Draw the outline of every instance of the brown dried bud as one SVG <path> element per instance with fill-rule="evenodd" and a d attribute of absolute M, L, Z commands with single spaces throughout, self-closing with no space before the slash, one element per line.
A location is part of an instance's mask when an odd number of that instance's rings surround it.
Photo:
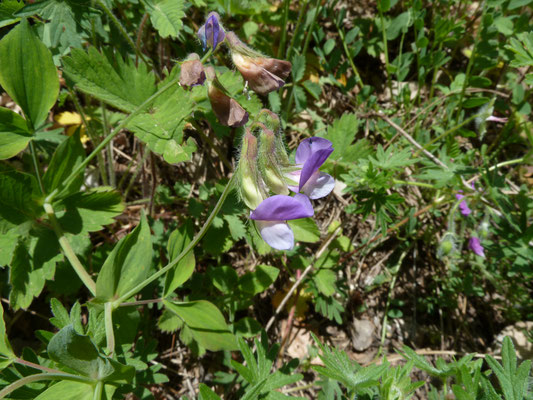
<path fill-rule="evenodd" d="M 213 67 L 206 67 L 206 74 L 209 82 L 208 89 L 208 95 L 213 111 L 222 125 L 233 127 L 239 127 L 245 125 L 248 121 L 248 114 L 237 101 L 232 98 L 218 80 Z"/>
<path fill-rule="evenodd" d="M 259 94 L 264 95 L 281 87 L 285 84 L 284 80 L 289 76 L 292 66 L 288 61 L 265 57 L 249 48 L 232 32 L 227 32 L 226 37 L 232 52 L 232 59 L 235 65 L 243 77 L 254 91 Z"/>
<path fill-rule="evenodd" d="M 180 84 L 185 87 L 189 87 L 203 84 L 206 78 L 203 66 L 200 60 L 200 57 L 195 53 L 191 53 L 188 57 L 181 65 L 180 76 Z"/>

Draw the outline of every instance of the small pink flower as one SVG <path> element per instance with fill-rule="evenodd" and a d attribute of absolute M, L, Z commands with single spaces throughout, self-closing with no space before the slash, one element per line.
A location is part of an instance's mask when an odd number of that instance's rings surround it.
<path fill-rule="evenodd" d="M 471 236 L 473 237 L 470 237 L 468 246 L 470 250 L 474 252 L 475 254 L 479 256 L 484 257 L 484 250 L 483 246 L 482 246 L 479 238 L 475 236 Z"/>

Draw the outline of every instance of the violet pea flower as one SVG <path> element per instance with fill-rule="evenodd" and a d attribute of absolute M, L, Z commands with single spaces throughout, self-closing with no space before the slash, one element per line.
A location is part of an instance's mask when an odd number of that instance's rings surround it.
<path fill-rule="evenodd" d="M 471 214 L 471 212 L 472 212 L 467 203 L 466 200 L 464 200 L 459 204 L 459 208 L 460 212 L 463 216 L 467 216 Z M 465 198 L 465 196 L 461 194 L 456 194 L 455 196 L 457 200 L 461 200 L 461 199 Z"/>
<path fill-rule="evenodd" d="M 205 52 L 206 47 L 210 47 L 214 50 L 219 43 L 223 42 L 226 36 L 224 30 L 219 21 L 220 17 L 218 13 L 214 12 L 210 12 L 208 16 L 205 24 L 198 30 L 197 34 L 202 44 L 203 49 Z"/>
<path fill-rule="evenodd" d="M 301 194 L 297 194 L 293 197 L 285 195 L 276 195 L 269 197 L 262 201 L 256 209 L 251 212 L 250 218 L 255 221 L 256 226 L 265 242 L 273 248 L 280 250 L 288 250 L 293 248 L 294 244 L 294 234 L 286 221 L 291 220 L 310 217 L 314 215 L 314 211 L 308 196 Z"/>
<path fill-rule="evenodd" d="M 470 250 L 479 256 L 484 257 L 484 249 L 478 237 L 474 236 L 470 237 L 468 246 Z"/>
<path fill-rule="evenodd" d="M 302 192 L 312 199 L 318 199 L 327 196 L 333 189 L 335 185 L 334 178 L 328 174 L 320 172 L 319 169 L 334 150 L 332 144 L 329 140 L 318 137 L 310 137 L 301 142 L 296 151 L 295 159 L 298 169 L 290 172 L 286 175 L 289 181 L 297 182 L 297 185 L 289 185 L 289 189 L 297 193 Z"/>

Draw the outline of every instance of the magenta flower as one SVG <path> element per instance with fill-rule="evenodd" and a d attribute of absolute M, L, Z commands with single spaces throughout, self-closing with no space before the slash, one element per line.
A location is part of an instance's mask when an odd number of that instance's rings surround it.
<path fill-rule="evenodd" d="M 463 200 L 459 205 L 459 207 L 460 211 L 463 216 L 467 216 L 471 214 L 471 209 L 469 208 L 467 203 L 466 200 Z M 465 196 L 461 194 L 457 194 L 455 195 L 457 200 L 461 200 L 461 199 L 465 198 Z"/>
<path fill-rule="evenodd" d="M 484 249 L 478 237 L 474 236 L 470 237 L 468 246 L 470 250 L 474 252 L 475 254 L 479 256 L 484 257 Z"/>
<path fill-rule="evenodd" d="M 197 34 L 202 44 L 204 52 L 206 47 L 210 47 L 214 50 L 218 44 L 224 41 L 226 35 L 223 28 L 219 22 L 220 17 L 218 13 L 214 12 L 209 13 L 209 14 L 205 24 L 198 30 Z"/>
<path fill-rule="evenodd" d="M 279 250 L 288 250 L 293 248 L 294 244 L 294 234 L 286 221 L 291 220 L 310 217 L 314 215 L 314 210 L 308 197 L 302 194 L 297 194 L 293 197 L 284 195 L 276 195 L 269 197 L 261 202 L 257 208 L 251 212 L 250 217 L 255 223 L 263 239 L 272 247 Z"/>
<path fill-rule="evenodd" d="M 318 199 L 326 196 L 333 190 L 335 183 L 334 179 L 328 174 L 320 172 L 319 169 L 334 150 L 330 141 L 326 139 L 318 137 L 308 138 L 301 142 L 296 151 L 295 160 L 297 169 L 288 173 L 287 176 L 288 180 L 296 183 L 288 188 L 297 193 L 302 192 L 312 199 Z"/>

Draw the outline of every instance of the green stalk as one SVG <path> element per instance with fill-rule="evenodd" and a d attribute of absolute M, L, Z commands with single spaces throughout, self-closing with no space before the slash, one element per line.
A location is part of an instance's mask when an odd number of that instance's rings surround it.
<path fill-rule="evenodd" d="M 392 99 L 392 83 L 389 71 L 389 67 L 390 63 L 389 64 L 388 44 L 387 33 L 386 33 L 384 16 L 381 5 L 384 0 L 381 0 L 377 8 L 378 8 L 381 26 L 384 51 L 385 64 L 386 68 L 387 82 L 390 92 Z"/>
<path fill-rule="evenodd" d="M 107 158 L 108 164 L 107 162 L 109 178 L 109 183 L 112 187 L 116 187 L 116 178 L 113 161 L 112 142 L 111 140 L 106 148 L 107 152 Z M 101 103 L 102 117 L 102 124 L 104 135 L 105 136 L 109 135 L 107 115 L 105 105 L 102 101 Z"/>
<path fill-rule="evenodd" d="M 290 42 L 289 47 L 286 53 L 286 59 L 290 61 L 290 59 L 295 43 L 295 41 L 298 35 L 301 25 L 303 21 L 303 17 L 307 8 L 307 7 L 309 0 L 304 0 L 304 2 L 300 9 L 296 25 Z"/>
<path fill-rule="evenodd" d="M 114 335 L 112 315 L 113 309 L 113 303 L 107 301 L 104 306 L 104 317 L 105 327 L 107 346 L 108 356 L 112 356 L 114 354 L 115 344 L 115 339 Z"/>
<path fill-rule="evenodd" d="M 151 67 L 152 66 L 149 62 L 145 56 L 137 47 L 134 42 L 129 36 L 125 28 L 112 12 L 107 6 L 103 0 L 96 0 L 96 2 L 100 7 L 107 15 L 117 28 L 126 41 L 136 54 L 145 64 Z"/>
<path fill-rule="evenodd" d="M 102 381 L 98 381 L 94 389 L 93 396 L 93 400 L 101 400 L 103 392 L 104 384 Z"/>
<path fill-rule="evenodd" d="M 284 0 L 284 5 L 283 3 L 284 11 L 282 25 L 282 32 L 280 44 L 278 48 L 277 57 L 279 59 L 281 58 L 285 48 L 287 35 L 287 31 L 288 19 L 290 0 Z"/>
<path fill-rule="evenodd" d="M 356 77 L 357 82 L 361 89 L 362 89 L 364 85 L 357 68 L 354 63 L 353 58 L 352 58 L 349 50 L 345 40 L 345 35 L 342 29 L 338 26 L 336 26 L 339 34 L 339 36 L 342 42 L 344 51 L 352 69 L 352 70 Z"/>
<path fill-rule="evenodd" d="M 117 307 L 126 300 L 130 298 L 146 287 L 146 286 L 166 273 L 180 262 L 199 242 L 205 234 L 211 225 L 214 219 L 222 207 L 225 200 L 233 187 L 236 177 L 235 173 L 229 180 L 216 205 L 200 230 L 186 248 L 172 261 L 155 273 L 113 302 L 113 308 Z"/>
<path fill-rule="evenodd" d="M 146 100 L 123 120 L 115 129 L 98 144 L 93 151 L 68 177 L 46 198 L 45 202 L 51 203 L 57 194 L 72 182 L 86 167 L 97 154 L 125 127 L 135 116 L 141 112 L 157 98 L 177 83 L 178 78 L 169 82 Z"/>
<path fill-rule="evenodd" d="M 420 182 L 414 181 L 409 181 L 393 179 L 393 183 L 395 184 L 399 184 L 416 186 L 428 188 L 433 189 L 437 189 L 434 185 L 427 183 Z"/>
<path fill-rule="evenodd" d="M 94 384 L 94 381 L 89 378 L 84 377 L 65 373 L 57 373 L 53 374 L 45 373 L 40 374 L 36 374 L 30 375 L 16 381 L 9 385 L 5 387 L 0 392 L 0 399 L 5 398 L 8 394 L 21 387 L 34 382 L 46 380 L 68 380 L 77 382 L 90 384 Z"/>
<path fill-rule="evenodd" d="M 421 151 L 426 150 L 433 144 L 438 141 L 441 140 L 447 136 L 452 133 L 471 122 L 473 120 L 479 117 L 482 114 L 477 114 L 470 117 L 464 121 L 450 129 L 446 131 L 437 137 L 431 140 L 422 147 L 422 149 L 416 151 L 413 156 L 416 157 L 420 154 Z"/>
<path fill-rule="evenodd" d="M 48 217 L 55 232 L 63 252 L 79 277 L 94 297 L 96 294 L 96 285 L 81 263 L 71 246 L 69 241 L 62 230 L 57 219 L 53 208 L 51 204 L 46 202 L 43 206 Z"/>
<path fill-rule="evenodd" d="M 30 150 L 32 157 L 33 164 L 35 171 L 35 173 L 41 193 L 41 194 L 45 194 L 44 188 L 41 177 L 39 164 L 38 161 L 36 151 L 34 144 L 32 140 L 30 140 L 29 143 Z"/>

